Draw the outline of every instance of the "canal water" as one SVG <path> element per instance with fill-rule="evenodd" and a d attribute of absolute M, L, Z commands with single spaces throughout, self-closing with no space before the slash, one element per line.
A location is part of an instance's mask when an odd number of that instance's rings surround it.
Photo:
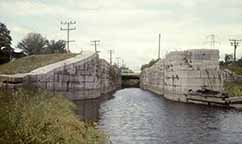
<path fill-rule="evenodd" d="M 98 127 L 105 131 L 110 137 L 112 144 L 242 144 L 242 112 L 237 110 L 214 107 L 210 107 L 201 105 L 188 104 L 169 101 L 155 94 L 136 88 L 130 88 L 128 89 L 123 89 L 118 91 L 109 99 L 93 101 L 88 104 L 88 108 L 84 107 L 86 115 L 90 119 L 97 121 Z M 83 115 L 83 103 L 79 103 L 79 108 L 81 109 L 78 114 Z"/>

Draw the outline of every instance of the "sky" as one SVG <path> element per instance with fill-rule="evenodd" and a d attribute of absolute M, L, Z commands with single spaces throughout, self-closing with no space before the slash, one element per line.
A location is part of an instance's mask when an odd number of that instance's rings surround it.
<path fill-rule="evenodd" d="M 66 39 L 66 32 L 60 31 L 61 21 L 76 21 L 76 25 L 72 25 L 77 29 L 70 32 L 70 39 L 76 41 L 70 44 L 70 48 L 72 52 L 79 52 L 82 50 L 89 50 L 94 51 L 94 47 L 90 45 L 90 40 L 100 40 L 101 42 L 98 48 L 101 57 L 108 60 L 108 50 L 114 50 L 113 61 L 118 57 L 124 60 L 125 64 L 135 71 L 139 69 L 141 65 L 147 63 L 152 59 L 156 59 L 158 54 L 158 36 L 161 32 L 161 57 L 164 57 L 168 52 L 181 50 L 205 48 L 211 48 L 209 43 L 210 39 L 209 35 L 215 34 L 215 38 L 218 42 L 213 49 L 220 49 L 220 59 L 224 58 L 225 53 L 233 53 L 233 47 L 231 47 L 229 40 L 231 38 L 242 39 L 242 0 L 0 0 L 0 22 L 6 24 L 11 33 L 13 40 L 12 44 L 15 48 L 17 43 L 23 39 L 29 32 L 41 33 L 44 37 L 55 40 Z M 242 46 L 237 49 L 237 57 L 242 57 Z"/>

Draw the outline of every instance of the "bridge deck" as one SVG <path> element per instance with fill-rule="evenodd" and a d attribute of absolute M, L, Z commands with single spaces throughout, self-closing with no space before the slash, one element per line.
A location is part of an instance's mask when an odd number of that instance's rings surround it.
<path fill-rule="evenodd" d="M 122 78 L 123 79 L 139 79 L 140 77 L 140 73 L 123 73 L 121 74 Z"/>

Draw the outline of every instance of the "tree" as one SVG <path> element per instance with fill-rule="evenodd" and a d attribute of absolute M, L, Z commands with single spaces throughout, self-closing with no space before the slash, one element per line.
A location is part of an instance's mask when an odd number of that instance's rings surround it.
<path fill-rule="evenodd" d="M 242 56 L 241 58 L 237 60 L 237 65 L 241 67 L 242 67 Z"/>
<path fill-rule="evenodd" d="M 7 29 L 6 25 L 0 22 L 0 48 L 1 50 L 5 48 L 10 48 L 11 47 L 11 43 L 12 39 L 10 35 L 10 31 Z"/>
<path fill-rule="evenodd" d="M 121 66 L 123 67 L 120 67 L 122 73 L 134 73 L 134 71 L 133 71 L 129 68 L 125 66 Z"/>
<path fill-rule="evenodd" d="M 153 59 L 147 64 L 145 64 L 141 66 L 141 70 L 145 70 L 143 69 L 148 68 L 150 67 L 158 61 L 159 61 L 159 59 L 155 59 L 157 60 Z"/>
<path fill-rule="evenodd" d="M 10 35 L 10 31 L 7 29 L 6 25 L 0 22 L 0 64 L 8 62 L 11 58 L 11 54 L 13 51 L 13 49 L 11 47 L 11 43 L 12 39 Z"/>
<path fill-rule="evenodd" d="M 233 55 L 231 54 L 225 54 L 225 64 L 228 64 L 232 63 L 233 59 Z"/>
<path fill-rule="evenodd" d="M 54 40 L 50 40 L 52 41 L 48 41 L 47 46 L 45 49 L 44 53 L 46 54 L 55 53 L 66 53 L 65 46 L 65 42 L 64 40 L 60 40 L 56 41 Z"/>
<path fill-rule="evenodd" d="M 28 33 L 26 37 L 20 42 L 18 43 L 17 48 L 21 49 L 28 55 L 39 54 L 43 54 L 44 51 L 46 46 L 47 46 L 48 40 L 41 35 L 42 34 L 36 33 Z"/>

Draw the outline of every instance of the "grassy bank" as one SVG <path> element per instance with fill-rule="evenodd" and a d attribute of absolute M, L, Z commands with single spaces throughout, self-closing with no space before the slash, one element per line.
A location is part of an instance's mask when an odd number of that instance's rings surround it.
<path fill-rule="evenodd" d="M 0 103 L 1 107 L 0 112 L 0 144 L 58 144 L 104 144 L 106 139 L 105 135 L 102 132 L 95 128 L 95 125 L 92 125 L 79 121 L 79 119 L 73 112 L 74 105 L 68 100 L 64 97 L 60 95 L 55 95 L 51 93 L 46 92 L 42 90 L 30 90 L 20 89 L 15 92 L 0 91 Z"/>
<path fill-rule="evenodd" d="M 77 54 L 48 54 L 46 55 L 35 55 L 24 57 L 8 63 L 1 65 L 0 66 L 0 74 L 8 74 L 25 73 L 30 72 L 35 69 L 43 66 L 57 62 L 74 56 Z"/>
<path fill-rule="evenodd" d="M 224 84 L 224 88 L 227 93 L 228 91 L 229 96 L 242 96 L 242 82 L 225 82 Z"/>
<path fill-rule="evenodd" d="M 228 69 L 238 75 L 242 75 L 242 67 L 238 65 L 234 64 L 230 64 L 232 65 L 222 65 L 221 68 L 224 69 Z"/>

